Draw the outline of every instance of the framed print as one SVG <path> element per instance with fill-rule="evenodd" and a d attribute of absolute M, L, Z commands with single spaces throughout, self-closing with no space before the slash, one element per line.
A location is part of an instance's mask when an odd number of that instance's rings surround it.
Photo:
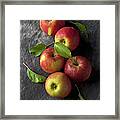
<path fill-rule="evenodd" d="M 1 91 L 0 106 L 1 110 L 0 115 L 2 119 L 68 119 L 119 119 L 119 13 L 120 5 L 118 1 L 83 1 L 79 0 L 79 1 L 11 1 L 2 1 L 1 4 L 1 67 Z"/>

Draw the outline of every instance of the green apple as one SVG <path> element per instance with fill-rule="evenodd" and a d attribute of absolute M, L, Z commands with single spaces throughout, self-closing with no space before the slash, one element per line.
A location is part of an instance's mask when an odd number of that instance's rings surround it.
<path fill-rule="evenodd" d="M 65 73 L 60 72 L 56 72 L 54 73 L 49 75 L 47 79 L 46 80 L 45 84 L 45 88 L 48 94 L 53 97 L 63 98 L 69 95 L 71 91 L 72 86 L 70 80 Z"/>

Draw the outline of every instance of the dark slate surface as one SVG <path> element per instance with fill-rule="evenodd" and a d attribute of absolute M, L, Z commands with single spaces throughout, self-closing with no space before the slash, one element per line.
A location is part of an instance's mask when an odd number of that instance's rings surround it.
<path fill-rule="evenodd" d="M 41 30 L 39 27 L 39 21 L 37 20 L 21 20 L 20 23 L 20 99 L 23 100 L 54 100 L 58 98 L 51 97 L 47 94 L 44 88 L 44 83 L 42 84 L 39 83 L 39 84 L 32 83 L 28 78 L 26 73 L 26 69 L 22 62 L 24 62 L 34 71 L 39 74 L 41 74 L 47 77 L 49 75 L 40 68 L 39 63 L 39 57 L 35 57 L 30 54 L 29 55 L 28 49 L 37 43 L 45 43 L 46 45 L 52 42 L 54 37 L 48 36 L 43 32 Z M 100 21 L 94 20 L 80 20 L 79 22 L 84 24 L 88 26 L 87 37 L 84 33 L 80 33 L 81 35 L 81 42 L 79 46 L 76 50 L 72 52 L 72 55 L 81 55 L 86 57 L 91 61 L 92 65 L 93 68 L 92 73 L 88 81 L 82 83 L 78 85 L 79 89 L 81 90 L 81 94 L 88 100 L 96 100 L 100 99 L 100 95 L 99 97 L 100 91 Z M 73 88 L 71 94 L 65 98 L 63 99 L 68 100 L 78 100 L 78 93 L 75 87 L 73 85 Z M 75 27 L 67 21 L 66 22 L 66 26 L 71 26 Z"/>

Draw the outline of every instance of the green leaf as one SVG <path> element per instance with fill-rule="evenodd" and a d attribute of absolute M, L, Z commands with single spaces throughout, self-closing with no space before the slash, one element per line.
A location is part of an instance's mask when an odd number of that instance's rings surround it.
<path fill-rule="evenodd" d="M 54 44 L 54 48 L 56 52 L 60 55 L 65 58 L 68 58 L 72 57 L 71 52 L 63 43 L 57 42 Z"/>
<path fill-rule="evenodd" d="M 41 75 L 37 74 L 31 70 L 27 67 L 27 75 L 30 80 L 35 83 L 43 83 L 46 79 L 47 78 Z"/>
<path fill-rule="evenodd" d="M 73 24 L 82 32 L 86 32 L 87 31 L 87 27 L 85 25 L 78 22 L 70 22 Z"/>
<path fill-rule="evenodd" d="M 46 45 L 42 43 L 38 44 L 29 49 L 29 53 L 31 53 L 31 54 L 36 56 L 36 57 L 40 55 L 46 48 Z"/>

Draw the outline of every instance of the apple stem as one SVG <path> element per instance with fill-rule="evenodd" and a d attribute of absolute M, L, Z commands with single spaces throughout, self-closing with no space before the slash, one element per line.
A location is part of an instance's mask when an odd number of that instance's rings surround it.
<path fill-rule="evenodd" d="M 76 87 L 79 94 L 78 95 L 81 100 L 85 100 L 81 94 L 79 89 L 76 83 L 75 86 Z"/>
<path fill-rule="evenodd" d="M 76 57 L 73 57 L 72 60 L 73 64 L 77 66 L 78 66 L 78 63 Z"/>
<path fill-rule="evenodd" d="M 49 44 L 45 47 L 47 48 L 55 43 L 53 42 Z"/>

